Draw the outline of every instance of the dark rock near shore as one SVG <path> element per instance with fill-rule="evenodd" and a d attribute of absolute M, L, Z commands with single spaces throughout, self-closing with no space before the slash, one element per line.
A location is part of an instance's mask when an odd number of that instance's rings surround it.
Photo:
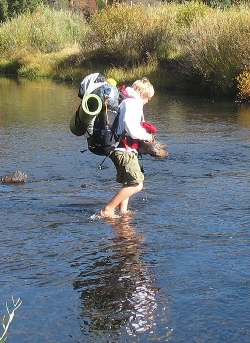
<path fill-rule="evenodd" d="M 20 171 L 15 171 L 14 173 L 6 175 L 1 178 L 1 182 L 4 183 L 25 183 L 27 180 L 27 174 L 23 173 Z"/>

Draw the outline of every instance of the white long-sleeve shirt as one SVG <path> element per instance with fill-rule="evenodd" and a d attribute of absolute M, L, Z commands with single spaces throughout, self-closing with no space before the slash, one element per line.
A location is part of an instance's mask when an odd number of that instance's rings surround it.
<path fill-rule="evenodd" d="M 143 101 L 139 94 L 131 87 L 127 87 L 124 93 L 125 93 L 126 98 L 121 102 L 120 106 L 120 110 L 118 128 L 117 133 L 121 134 L 126 130 L 126 135 L 132 137 L 133 139 L 146 140 L 151 140 L 152 138 L 151 134 L 147 133 L 145 129 L 141 126 L 141 122 L 144 121 L 143 106 Z M 123 150 L 125 149 L 119 148 L 117 150 Z"/>

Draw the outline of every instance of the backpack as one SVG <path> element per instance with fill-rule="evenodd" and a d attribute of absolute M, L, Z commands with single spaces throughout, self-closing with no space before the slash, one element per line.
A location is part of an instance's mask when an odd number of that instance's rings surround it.
<path fill-rule="evenodd" d="M 104 110 L 99 114 L 97 115 L 94 121 L 93 126 L 93 132 L 87 137 L 88 149 L 93 153 L 97 155 L 103 156 L 107 156 L 113 151 L 119 140 L 116 131 L 118 120 L 117 121 L 118 116 L 117 112 L 113 113 L 114 117 L 113 120 L 110 120 L 110 115 Z"/>
<path fill-rule="evenodd" d="M 115 85 L 107 81 L 102 74 L 94 73 L 96 74 L 91 74 L 84 78 L 81 83 L 78 95 L 82 100 L 82 102 L 70 122 L 70 131 L 77 136 L 85 136 L 87 140 L 88 148 L 94 154 L 102 156 L 108 156 L 114 149 L 116 142 L 116 136 L 114 133 L 114 127 L 113 122 L 118 123 L 115 119 L 118 110 L 119 92 Z"/>
<path fill-rule="evenodd" d="M 78 92 L 78 97 L 81 99 L 83 99 L 85 93 L 92 93 L 92 91 L 104 84 L 106 81 L 106 80 L 105 76 L 99 73 L 95 73 L 88 75 L 81 81 L 80 86 Z"/>

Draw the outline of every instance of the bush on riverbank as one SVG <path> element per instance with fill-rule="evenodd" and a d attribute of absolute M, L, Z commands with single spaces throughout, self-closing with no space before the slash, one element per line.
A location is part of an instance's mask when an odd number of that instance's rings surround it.
<path fill-rule="evenodd" d="M 13 57 L 17 55 L 21 52 L 32 53 L 36 52 L 45 53 L 55 52 L 65 48 L 66 43 L 80 42 L 83 38 L 87 30 L 87 27 L 81 17 L 68 12 L 51 10 L 47 7 L 40 7 L 36 12 L 21 15 L 15 19 L 9 21 L 1 26 L 0 37 L 0 49 L 1 53 Z"/>
<path fill-rule="evenodd" d="M 210 87 L 215 92 L 221 92 L 225 94 L 235 94 L 237 86 L 237 76 L 242 73 L 245 68 L 250 69 L 250 11 L 245 7 L 228 9 L 227 11 L 214 11 L 196 21 L 186 30 L 184 39 L 185 55 L 184 59 L 186 67 L 189 71 L 193 69 Z"/>
<path fill-rule="evenodd" d="M 158 87 L 173 87 L 185 89 L 190 83 L 194 92 L 204 88 L 212 93 L 227 95 L 236 95 L 238 89 L 239 98 L 246 99 L 244 88 L 248 80 L 250 68 L 250 7 L 246 5 L 223 10 L 214 9 L 196 1 L 192 1 L 181 4 L 171 3 L 159 4 L 147 7 L 141 4 L 132 7 L 124 4 L 117 4 L 109 6 L 93 15 L 88 23 L 80 16 L 69 12 L 52 10 L 47 7 L 40 7 L 37 11 L 20 16 L 1 25 L 0 34 L 1 71 L 9 73 L 14 71 L 18 74 L 30 77 L 41 76 L 47 76 L 78 81 L 86 74 L 97 70 L 117 79 L 121 83 L 147 74 Z"/>
<path fill-rule="evenodd" d="M 30 76 L 47 76 L 54 73 L 56 64 L 61 60 L 62 56 L 68 56 L 69 51 L 76 51 L 76 45 L 80 43 L 88 31 L 88 27 L 81 16 L 69 12 L 52 10 L 48 7 L 40 6 L 36 12 L 23 14 L 2 24 L 0 28 L 0 46 L 1 62 L 3 71 L 7 70 L 7 73 L 18 73 L 18 75 Z"/>
<path fill-rule="evenodd" d="M 92 54 L 109 62 L 119 66 L 132 66 L 136 64 L 140 64 L 159 57 L 163 50 L 166 57 L 168 56 L 172 48 L 175 44 L 174 40 L 177 35 L 173 11 L 166 11 L 169 6 L 160 6 L 145 8 L 142 4 L 132 7 L 122 4 L 116 4 L 96 13 L 90 21 L 91 33 L 89 37 L 89 47 L 92 41 Z"/>

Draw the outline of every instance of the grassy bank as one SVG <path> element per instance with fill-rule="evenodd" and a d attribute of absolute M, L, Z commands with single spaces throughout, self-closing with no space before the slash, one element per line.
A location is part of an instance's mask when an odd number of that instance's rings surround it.
<path fill-rule="evenodd" d="M 47 77 L 75 82 L 79 82 L 86 74 L 98 71 L 116 79 L 120 84 L 147 75 L 158 88 L 171 88 L 196 92 L 204 92 L 246 100 L 250 100 L 250 7 L 246 5 L 236 6 L 229 9 L 213 9 L 201 3 L 195 1 L 181 4 L 167 3 L 149 7 L 139 5 L 131 7 L 126 5 L 116 4 L 99 11 L 87 22 L 80 15 L 63 11 L 55 11 L 45 7 L 40 7 L 35 13 L 22 15 L 1 25 L 0 30 L 0 74 L 15 74 L 21 77 Z"/>

